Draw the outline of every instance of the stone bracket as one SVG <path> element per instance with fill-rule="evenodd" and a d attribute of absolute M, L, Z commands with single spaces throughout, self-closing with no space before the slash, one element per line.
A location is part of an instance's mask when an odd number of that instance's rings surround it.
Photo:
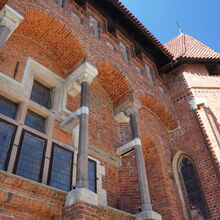
<path fill-rule="evenodd" d="M 147 211 L 143 211 L 137 214 L 136 215 L 136 220 L 162 220 L 162 216 L 156 212 L 152 210 L 145 210 Z"/>
<path fill-rule="evenodd" d="M 128 143 L 117 149 L 117 154 L 121 155 L 120 156 L 130 151 L 136 146 L 141 146 L 141 142 L 140 138 L 135 138 L 135 139 Z"/>
<path fill-rule="evenodd" d="M 61 112 L 62 116 L 68 116 L 72 113 L 66 108 L 67 98 L 68 94 L 75 96 L 79 94 L 81 90 L 81 83 L 86 81 L 87 82 L 90 84 L 94 78 L 98 75 L 98 71 L 96 67 L 87 62 L 86 62 L 83 64 L 75 70 L 72 74 L 67 77 L 64 82 L 63 82 L 61 94 L 62 93 L 59 103 L 59 111 Z"/>
<path fill-rule="evenodd" d="M 85 188 L 78 188 L 80 189 L 75 189 L 67 194 L 65 202 L 65 206 L 69 206 L 78 202 L 85 202 L 94 205 L 98 206 L 98 195 L 95 193 Z"/>
<path fill-rule="evenodd" d="M 61 129 L 68 132 L 72 130 L 74 128 L 79 124 L 79 116 L 83 114 L 85 114 L 89 115 L 89 108 L 85 106 L 82 107 L 76 111 L 71 114 L 66 118 L 61 121 Z"/>
<path fill-rule="evenodd" d="M 136 109 L 137 110 L 141 108 L 142 106 L 141 102 L 137 98 L 133 97 L 129 99 L 116 108 L 114 110 L 114 119 L 115 119 L 117 123 L 128 123 L 130 119 L 129 116 L 128 112 L 132 109 Z"/>
<path fill-rule="evenodd" d="M 116 121 L 118 123 L 128 123 L 130 119 L 124 112 L 120 112 L 114 115 L 115 122 Z"/>
<path fill-rule="evenodd" d="M 24 18 L 22 16 L 9 6 L 7 5 L 5 5 L 3 9 L 0 12 L 0 25 L 3 26 L 7 26 L 5 27 L 9 28 L 10 32 L 6 39 L 5 39 L 6 41 L 18 26 Z"/>
<path fill-rule="evenodd" d="M 206 103 L 205 99 L 203 98 L 196 98 L 190 101 L 189 102 L 191 109 L 194 110 L 198 109 L 198 107 L 203 105 L 207 106 Z"/>

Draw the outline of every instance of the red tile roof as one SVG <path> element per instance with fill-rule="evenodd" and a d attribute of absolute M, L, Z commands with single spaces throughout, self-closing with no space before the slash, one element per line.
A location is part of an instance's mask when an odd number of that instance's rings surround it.
<path fill-rule="evenodd" d="M 170 52 L 174 56 L 174 60 L 178 58 L 198 59 L 204 59 L 213 60 L 220 59 L 220 53 L 218 53 L 204 44 L 192 37 L 186 34 L 180 34 L 180 35 L 170 41 L 164 45 Z"/>

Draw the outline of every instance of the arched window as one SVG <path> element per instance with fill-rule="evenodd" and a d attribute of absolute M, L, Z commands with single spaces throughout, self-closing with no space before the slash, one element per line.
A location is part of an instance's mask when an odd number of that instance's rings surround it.
<path fill-rule="evenodd" d="M 184 156 L 183 156 L 180 161 L 179 166 L 186 192 L 190 209 L 190 213 L 193 220 L 204 220 L 209 219 L 208 211 L 207 208 L 203 193 L 201 189 L 200 182 L 194 165 L 192 161 L 188 157 Z"/>

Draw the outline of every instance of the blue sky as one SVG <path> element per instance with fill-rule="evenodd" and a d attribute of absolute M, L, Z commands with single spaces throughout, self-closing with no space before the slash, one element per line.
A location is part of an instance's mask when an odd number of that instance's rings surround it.
<path fill-rule="evenodd" d="M 178 35 L 178 28 L 176 22 L 180 24 L 182 28 L 184 33 L 188 34 L 204 43 L 210 47 L 220 53 L 220 0 L 120 0 L 154 35 L 163 44 L 167 42 L 171 39 Z"/>

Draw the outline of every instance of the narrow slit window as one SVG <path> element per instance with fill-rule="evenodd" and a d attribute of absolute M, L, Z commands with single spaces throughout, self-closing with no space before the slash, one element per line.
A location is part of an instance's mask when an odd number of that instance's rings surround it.
<path fill-rule="evenodd" d="M 17 110 L 18 106 L 18 104 L 8 99 L 1 96 L 0 97 L 0 113 L 13 119 L 17 118 L 16 117 Z"/>
<path fill-rule="evenodd" d="M 15 128 L 14 126 L 10 125 L 9 124 L 2 121 L 0 121 L 0 169 L 2 170 L 6 170 L 7 163 L 7 159 L 9 158 L 10 149 L 14 138 Z"/>
<path fill-rule="evenodd" d="M 16 174 L 25 178 L 39 182 L 41 182 L 44 158 L 46 141 L 33 135 L 29 133 L 25 132 L 22 139 L 21 143 L 19 147 L 18 159 L 17 161 Z"/>
<path fill-rule="evenodd" d="M 151 66 L 150 68 L 150 66 L 146 64 L 145 67 L 148 79 L 149 82 L 152 83 L 155 81 L 155 77 L 154 72 L 152 68 Z"/>
<path fill-rule="evenodd" d="M 29 126 L 30 127 L 35 129 L 36 130 L 41 131 L 39 132 L 44 132 L 45 128 L 45 118 L 29 110 L 27 113 L 25 121 L 25 125 Z"/>
<path fill-rule="evenodd" d="M 35 102 L 45 107 L 46 108 L 50 109 L 51 103 L 51 89 L 36 81 L 35 80 L 33 86 L 30 99 Z"/>
<path fill-rule="evenodd" d="M 125 61 L 128 62 L 129 60 L 129 55 L 127 46 L 126 46 L 121 42 L 120 41 L 120 46 L 121 52 Z"/>
<path fill-rule="evenodd" d="M 89 159 L 88 164 L 88 175 L 89 185 L 89 189 L 94 192 L 97 193 L 97 183 L 96 178 L 97 180 L 96 175 L 96 162 L 92 160 Z"/>
<path fill-rule="evenodd" d="M 92 16 L 90 16 L 89 23 L 90 27 L 92 27 L 94 35 L 97 37 L 99 36 L 99 22 Z"/>
<path fill-rule="evenodd" d="M 72 169 L 73 153 L 60 147 L 55 144 L 53 146 L 52 153 L 51 168 L 49 184 L 51 186 L 65 191 L 69 191 L 71 190 L 72 180 Z"/>

